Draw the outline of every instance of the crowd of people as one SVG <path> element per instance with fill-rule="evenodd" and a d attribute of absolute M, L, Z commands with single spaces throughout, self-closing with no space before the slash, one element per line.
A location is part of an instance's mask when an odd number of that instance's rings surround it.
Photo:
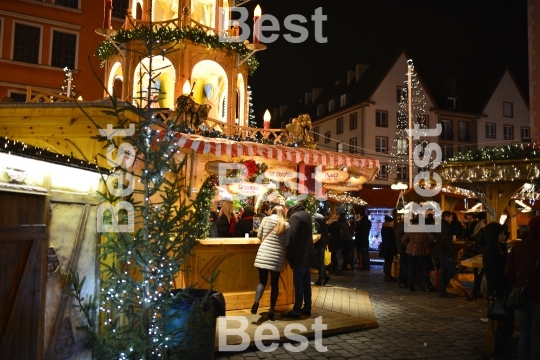
<path fill-rule="evenodd" d="M 528 283 L 528 297 L 524 307 L 515 310 L 505 305 L 506 316 L 497 320 L 493 360 L 504 356 L 507 343 L 514 331 L 514 318 L 518 317 L 520 324 L 519 359 L 540 359 L 540 268 L 540 216 L 533 217 L 529 224 L 529 230 L 509 253 L 507 245 L 508 228 L 496 222 L 486 223 L 486 213 L 466 213 L 462 224 L 455 213 L 443 211 L 440 232 L 432 233 L 420 231 L 407 231 L 404 223 L 386 215 L 381 230 L 381 243 L 379 247 L 379 256 L 384 259 L 384 281 L 397 282 L 400 287 L 416 291 L 416 283 L 425 291 L 433 291 L 437 288 L 441 297 L 448 297 L 446 290 L 451 279 L 456 275 L 455 248 L 451 242 L 456 239 L 473 240 L 472 244 L 464 249 L 463 258 L 483 254 L 483 269 L 475 269 L 473 290 L 467 300 L 482 299 L 480 289 L 484 276 L 487 286 L 486 296 L 492 299 L 506 299 L 514 286 Z M 223 201 L 219 213 L 212 212 L 210 235 L 221 237 L 255 236 L 262 241 L 257 253 L 254 265 L 259 271 L 259 282 L 255 290 L 255 297 L 251 312 L 256 314 L 269 277 L 271 286 L 270 305 L 268 319 L 275 320 L 274 310 L 279 292 L 279 279 L 285 260 L 292 269 L 295 296 L 293 309 L 280 315 L 284 318 L 298 318 L 311 315 L 311 268 L 318 269 L 318 277 L 314 285 L 325 286 L 331 279 L 324 261 L 326 249 L 333 255 L 330 270 L 336 275 L 357 270 L 370 270 L 369 237 L 372 223 L 363 211 L 350 221 L 345 213 L 335 214 L 315 214 L 313 219 L 302 203 L 293 199 L 283 200 L 276 204 L 262 204 L 256 214 L 252 206 L 246 206 L 239 215 L 235 215 L 232 201 Z M 400 273 L 397 279 L 392 276 L 392 263 L 399 254 Z M 429 269 L 438 269 L 438 282 L 433 284 L 429 275 Z M 425 214 L 425 225 L 436 223 L 433 214 Z M 320 239 L 313 244 L 313 225 Z M 411 219 L 411 225 L 417 225 L 420 219 L 415 217 Z"/>

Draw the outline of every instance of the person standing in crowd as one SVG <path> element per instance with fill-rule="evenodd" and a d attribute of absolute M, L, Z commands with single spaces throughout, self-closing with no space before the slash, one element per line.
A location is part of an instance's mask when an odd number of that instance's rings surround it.
<path fill-rule="evenodd" d="M 326 271 L 324 261 L 324 256 L 326 247 L 328 244 L 328 230 L 323 215 L 317 212 L 314 216 L 315 223 L 317 234 L 321 234 L 321 238 L 314 244 L 315 255 L 316 261 L 316 267 L 318 271 L 318 278 L 314 285 L 322 286 L 326 285 L 330 279 L 330 276 L 326 274 Z"/>
<path fill-rule="evenodd" d="M 406 252 L 408 260 L 408 284 L 411 292 L 418 291 L 414 286 L 417 266 L 419 265 L 421 270 L 421 283 L 426 285 L 428 290 L 430 282 L 428 271 L 428 258 L 421 253 L 425 242 L 434 242 L 435 238 L 431 233 L 425 232 L 406 232 L 401 241 L 406 247 Z M 419 220 L 418 216 L 411 220 L 411 225 L 418 225 Z"/>
<path fill-rule="evenodd" d="M 463 234 L 463 238 L 466 240 L 470 240 L 473 235 L 474 230 L 477 224 L 476 216 L 475 213 L 467 213 L 465 214 L 466 224 Z"/>
<path fill-rule="evenodd" d="M 451 235 L 456 237 L 456 239 L 460 239 L 463 235 L 464 230 L 462 225 L 458 218 L 456 213 L 455 212 L 451 212 L 452 216 L 452 221 L 450 225 L 451 233 Z"/>
<path fill-rule="evenodd" d="M 452 235 L 450 226 L 452 221 L 452 213 L 448 211 L 442 211 L 441 232 L 436 234 L 436 242 L 434 248 L 434 255 L 436 255 L 439 260 L 439 268 L 440 268 L 438 289 L 441 297 L 448 297 L 446 289 L 451 280 L 456 274 L 456 269 L 454 263 L 454 249 L 452 243 Z"/>
<path fill-rule="evenodd" d="M 512 286 L 523 285 L 528 279 L 526 304 L 520 309 L 515 310 L 520 326 L 520 335 L 518 347 L 519 360 L 534 359 L 540 359 L 540 265 L 535 266 L 540 258 L 540 216 L 535 216 L 529 222 L 529 231 L 527 236 L 521 241 L 517 241 L 513 246 L 507 261 L 505 271 L 505 275 Z"/>
<path fill-rule="evenodd" d="M 332 254 L 333 259 L 336 263 L 332 265 L 337 267 L 336 275 L 341 276 L 342 274 L 342 259 L 343 239 L 341 235 L 342 229 L 340 223 L 336 220 L 338 220 L 338 216 L 334 214 L 330 216 L 327 225 L 328 230 L 329 234 L 329 245 L 328 243 L 329 250 Z"/>
<path fill-rule="evenodd" d="M 483 231 L 487 243 L 483 255 L 482 260 L 487 283 L 487 294 L 501 301 L 505 301 L 512 288 L 505 276 L 505 271 L 508 255 L 506 243 L 506 235 L 503 226 L 496 222 L 492 222 L 485 227 Z M 497 327 L 495 335 L 495 342 L 492 359 L 498 359 L 505 355 L 506 346 L 514 331 L 514 311 L 504 306 L 507 316 L 497 320 Z"/>
<path fill-rule="evenodd" d="M 256 288 L 255 300 L 251 310 L 251 314 L 256 314 L 258 310 L 260 300 L 262 296 L 268 280 L 268 276 L 270 273 L 271 282 L 270 308 L 268 314 L 268 320 L 274 320 L 274 310 L 279 293 L 279 279 L 284 263 L 285 248 L 288 244 L 290 235 L 289 223 L 285 221 L 285 214 L 284 209 L 280 206 L 275 206 L 272 210 L 271 216 L 265 217 L 260 226 L 257 236 L 262 242 L 257 252 L 254 265 L 258 269 L 259 277 L 259 282 Z"/>
<path fill-rule="evenodd" d="M 248 205 L 244 207 L 242 214 L 235 227 L 235 237 L 244 237 L 246 233 L 250 235 L 247 236 L 255 235 L 252 234 L 253 228 L 253 220 L 255 213 L 253 207 Z"/>
<path fill-rule="evenodd" d="M 218 237 L 233 237 L 235 233 L 236 223 L 236 217 L 234 213 L 234 207 L 232 201 L 227 200 L 222 202 L 217 223 L 218 231 Z"/>
<path fill-rule="evenodd" d="M 477 222 L 474 228 L 473 234 L 471 238 L 474 240 L 474 244 L 464 249 L 464 255 L 467 259 L 483 253 L 486 245 L 486 240 L 484 235 L 483 230 L 486 225 L 486 212 L 479 212 L 476 216 Z M 472 301 L 483 297 L 480 291 L 481 282 L 484 273 L 484 269 L 473 268 L 474 277 L 473 290 L 467 298 L 468 301 Z"/>
<path fill-rule="evenodd" d="M 385 216 L 385 221 L 382 226 L 381 233 L 381 240 L 379 256 L 384 258 L 384 263 L 383 267 L 384 275 L 384 281 L 395 282 L 396 280 L 391 274 L 391 269 L 394 257 L 397 253 L 397 247 L 394 229 L 393 227 L 394 223 L 394 219 L 389 216 Z"/>
<path fill-rule="evenodd" d="M 360 216 L 360 220 L 357 224 L 356 229 L 356 234 L 355 238 L 354 245 L 357 251 L 360 263 L 357 269 L 368 271 L 370 270 L 369 243 L 369 236 L 372 224 L 365 212 L 363 209 L 359 214 Z"/>
<path fill-rule="evenodd" d="M 398 285 L 401 288 L 408 288 L 408 258 L 406 252 L 406 247 L 401 241 L 401 240 L 405 234 L 404 228 L 405 228 L 403 219 L 399 219 L 395 227 L 394 232 L 396 240 L 397 248 L 397 253 L 399 254 L 400 264 L 400 273 L 397 279 Z"/>
<path fill-rule="evenodd" d="M 263 218 L 271 215 L 271 208 L 269 204 L 267 203 L 263 203 L 259 208 L 259 212 L 254 216 L 256 216 L 260 218 Z"/>
<path fill-rule="evenodd" d="M 288 209 L 287 214 L 289 218 L 290 230 L 290 240 L 287 248 L 286 257 L 293 272 L 293 281 L 295 293 L 295 302 L 292 310 L 281 314 L 283 318 L 298 318 L 302 315 L 310 316 L 312 303 L 311 290 L 311 267 L 315 265 L 315 254 L 312 237 L 312 221 L 311 216 L 302 203 L 294 199 L 289 199 L 284 203 Z"/>
<path fill-rule="evenodd" d="M 353 250 L 354 252 L 353 240 L 354 232 L 347 220 L 346 214 L 342 212 L 339 216 L 338 221 L 341 227 L 341 235 L 343 242 L 343 270 L 348 271 L 354 271 L 354 257 Z"/>

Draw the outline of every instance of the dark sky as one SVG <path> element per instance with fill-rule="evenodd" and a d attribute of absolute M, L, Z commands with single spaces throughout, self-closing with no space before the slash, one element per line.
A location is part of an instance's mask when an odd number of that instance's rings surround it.
<path fill-rule="evenodd" d="M 526 0 L 429 0 L 423 1 L 401 0 L 254 0 L 244 5 L 249 11 L 250 21 L 255 7 L 259 3 L 263 12 L 275 16 L 280 22 L 280 37 L 276 42 L 267 44 L 268 48 L 256 55 L 260 63 L 259 69 L 248 79 L 253 92 L 253 101 L 256 118 L 261 121 L 265 109 L 294 104 L 314 87 L 329 87 L 337 80 L 345 80 L 346 71 L 354 69 L 357 63 L 374 64 L 405 49 L 414 61 L 417 72 L 429 81 L 443 80 L 453 76 L 463 77 L 508 66 L 512 69 L 524 91 L 527 91 L 527 15 Z M 284 40 L 283 34 L 291 32 L 284 28 L 284 18 L 290 14 L 301 14 L 309 20 L 304 25 L 309 32 L 308 41 L 294 45 Z M 328 43 L 315 42 L 314 24 L 310 18 L 320 6 L 328 19 L 323 25 L 323 36 L 327 37 Z"/>

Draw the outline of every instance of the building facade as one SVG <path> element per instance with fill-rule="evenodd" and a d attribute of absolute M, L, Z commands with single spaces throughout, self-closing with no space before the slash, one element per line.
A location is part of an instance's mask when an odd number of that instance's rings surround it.
<path fill-rule="evenodd" d="M 104 73 L 99 60 L 94 54 L 98 44 L 105 39 L 94 31 L 99 28 L 103 28 L 104 18 L 104 10 L 103 3 L 89 0 L 5 0 L 0 2 L 0 75 L 0 99 L 9 97 L 18 102 L 25 102 L 27 86 L 57 92 L 63 86 L 65 75 L 63 69 L 67 67 L 73 71 L 73 81 L 77 95 L 86 100 L 96 100 L 104 97 L 101 82 Z M 112 27 L 118 29 L 124 22 L 129 0 L 113 0 Z"/>

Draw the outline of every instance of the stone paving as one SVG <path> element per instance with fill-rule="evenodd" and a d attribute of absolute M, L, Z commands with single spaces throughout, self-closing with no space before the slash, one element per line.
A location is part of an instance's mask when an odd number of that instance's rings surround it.
<path fill-rule="evenodd" d="M 310 339 L 308 348 L 301 353 L 288 351 L 281 344 L 275 351 L 268 353 L 252 348 L 240 353 L 216 353 L 216 359 L 305 359 L 346 359 L 350 358 L 361 359 L 482 359 L 481 353 L 485 338 L 487 324 L 480 319 L 486 317 L 486 300 L 468 301 L 462 297 L 452 296 L 445 298 L 438 297 L 438 293 L 412 292 L 408 289 L 399 288 L 396 283 L 383 282 L 382 266 L 372 266 L 370 271 L 356 271 L 339 276 L 333 276 L 327 286 L 332 285 L 365 290 L 369 293 L 379 327 L 375 329 L 351 332 L 323 338 L 323 343 L 327 348 L 327 352 L 318 352 L 315 348 L 314 341 Z M 516 355 L 517 339 L 517 332 L 509 345 L 510 353 Z M 506 359 L 517 359 L 517 356 L 510 356 Z"/>

